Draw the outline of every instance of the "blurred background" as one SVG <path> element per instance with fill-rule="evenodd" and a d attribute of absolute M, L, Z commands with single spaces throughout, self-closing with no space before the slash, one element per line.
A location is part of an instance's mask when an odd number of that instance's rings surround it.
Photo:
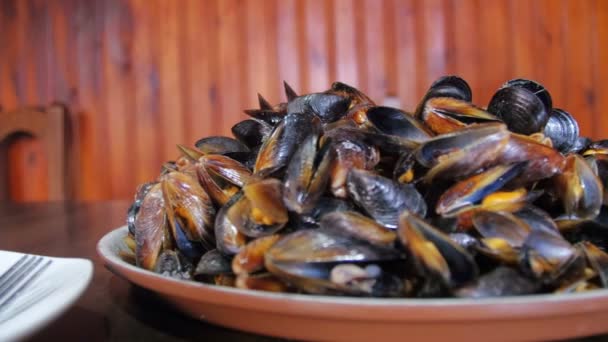
<path fill-rule="evenodd" d="M 568 110 L 578 119 L 582 134 L 593 138 L 608 137 L 608 16 L 608 0 L 335 0 L 211 0 L 0 0 L 0 105 L 5 111 L 25 105 L 47 105 L 58 100 L 69 107 L 70 136 L 68 161 L 70 198 L 81 200 L 132 198 L 137 184 L 154 179 L 164 161 L 177 156 L 176 144 L 193 144 L 200 136 L 229 134 L 231 126 L 244 117 L 243 109 L 256 107 L 258 91 L 273 103 L 284 100 L 281 81 L 285 80 L 298 92 L 323 91 L 336 79 L 360 88 L 377 102 L 412 110 L 433 80 L 444 74 L 459 74 L 471 84 L 474 102 L 485 107 L 493 93 L 506 80 L 519 77 L 535 79 L 545 85 L 553 96 L 554 106 Z M 5 157 L 8 196 L 16 201 L 43 200 L 47 197 L 46 157 L 43 144 L 33 137 L 11 137 Z"/>

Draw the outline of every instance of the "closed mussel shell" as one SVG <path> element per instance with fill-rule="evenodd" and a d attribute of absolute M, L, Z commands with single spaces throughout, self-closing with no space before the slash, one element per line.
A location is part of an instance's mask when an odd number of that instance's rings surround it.
<path fill-rule="evenodd" d="M 552 108 L 552 99 L 550 94 L 546 88 L 541 84 L 532 80 L 524 79 L 513 79 L 506 82 L 501 88 L 517 87 L 526 89 L 530 91 L 540 98 L 543 103 L 547 109 L 548 112 L 551 112 Z"/>
<path fill-rule="evenodd" d="M 546 124 L 549 118 L 549 112 L 542 100 L 534 93 L 526 88 L 516 87 L 505 87 L 497 91 L 491 100 L 488 106 L 488 111 L 498 117 L 507 124 L 508 128 L 513 132 L 528 135 L 533 133 L 542 131 Z"/>
<path fill-rule="evenodd" d="M 319 93 L 314 93 L 297 97 L 288 103 L 288 107 L 287 108 L 288 114 L 297 113 L 310 113 L 320 118 L 323 123 L 330 123 L 338 120 L 346 114 L 351 102 L 351 98 L 335 94 Z"/>
<path fill-rule="evenodd" d="M 554 147 L 563 153 L 567 153 L 575 148 L 579 137 L 579 127 L 577 122 L 567 111 L 555 108 L 552 112 L 544 128 L 544 135 L 550 138 Z"/>

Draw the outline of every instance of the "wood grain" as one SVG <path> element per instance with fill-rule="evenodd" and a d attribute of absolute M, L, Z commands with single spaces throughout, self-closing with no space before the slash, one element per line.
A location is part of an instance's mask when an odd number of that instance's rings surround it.
<path fill-rule="evenodd" d="M 591 7 L 592 1 L 585 1 L 581 2 L 569 2 L 562 8 L 565 27 L 565 52 L 563 56 L 565 60 L 564 81 L 567 85 L 565 101 L 561 102 L 566 110 L 573 114 L 578 120 L 581 131 L 589 135 L 594 135 L 594 124 L 593 112 L 596 95 L 594 91 L 593 77 L 594 73 L 592 55 L 592 40 L 591 23 L 594 19 L 595 13 Z"/>
<path fill-rule="evenodd" d="M 355 32 L 355 11 L 354 0 L 337 0 L 334 4 L 334 31 L 336 35 L 335 44 L 335 53 L 336 79 L 353 86 L 360 87 L 357 68 L 356 51 L 361 44 Z"/>
<path fill-rule="evenodd" d="M 0 0 L 0 106 L 7 110 L 23 105 L 47 105 L 54 101 L 64 102 L 73 110 L 70 119 L 75 129 L 70 168 L 72 195 L 79 200 L 129 198 L 138 183 L 155 179 L 162 161 L 176 158 L 178 143 L 192 144 L 198 138 L 210 135 L 229 135 L 231 126 L 245 117 L 242 110 L 256 105 L 258 92 L 274 103 L 285 100 L 281 81 L 286 80 L 299 93 L 324 90 L 336 79 L 356 86 L 370 94 L 379 104 L 389 97 L 408 110 L 413 109 L 432 81 L 444 74 L 461 74 L 471 85 L 476 103 L 485 107 L 496 88 L 509 78 L 522 77 L 538 80 L 550 90 L 555 106 L 572 112 L 579 121 L 582 135 L 598 138 L 608 136 L 608 121 L 601 116 L 608 105 L 607 67 L 608 5 L 604 0 L 429 0 L 272 0 L 268 1 L 246 0 L 90 0 Z M 46 167 L 40 141 L 19 139 L 3 150 L 10 155 L 11 186 L 1 188 L 23 200 L 46 198 L 31 182 Z"/>

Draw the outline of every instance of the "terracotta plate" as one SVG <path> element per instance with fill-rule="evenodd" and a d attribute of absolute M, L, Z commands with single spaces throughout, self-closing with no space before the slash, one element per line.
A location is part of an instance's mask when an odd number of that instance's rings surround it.
<path fill-rule="evenodd" d="M 109 270 L 135 284 L 156 292 L 178 308 L 193 317 L 227 327 L 273 336 L 308 340 L 383 341 L 393 340 L 490 341 L 551 340 L 593 335 L 608 332 L 608 290 L 599 290 L 580 294 L 558 295 L 540 295 L 479 300 L 457 299 L 387 299 L 351 298 L 290 294 L 277 294 L 258 291 L 249 291 L 171 279 L 136 267 L 121 260 L 117 253 L 122 249 L 127 249 L 122 240 L 127 232 L 127 227 L 121 227 L 109 233 L 99 241 L 97 249 Z"/>

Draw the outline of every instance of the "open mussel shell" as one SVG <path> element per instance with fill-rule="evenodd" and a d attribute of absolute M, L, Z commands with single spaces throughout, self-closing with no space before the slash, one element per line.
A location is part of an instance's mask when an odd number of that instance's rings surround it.
<path fill-rule="evenodd" d="M 568 153 L 581 153 L 587 149 L 588 147 L 592 142 L 591 138 L 579 136 L 576 142 L 572 148 Z"/>
<path fill-rule="evenodd" d="M 595 154 L 591 155 L 588 155 L 585 159 L 592 169 L 596 174 L 600 180 L 603 186 L 603 204 L 604 206 L 608 205 L 608 155 L 604 154 Z"/>
<path fill-rule="evenodd" d="M 461 129 L 466 126 L 475 123 L 479 123 L 499 121 L 497 117 L 482 109 L 475 106 L 469 102 L 449 97 L 437 97 L 428 100 L 425 105 L 421 117 L 424 123 L 434 132 L 438 134 L 442 134 L 452 132 Z"/>
<path fill-rule="evenodd" d="M 549 118 L 549 112 L 542 100 L 533 92 L 525 88 L 517 87 L 506 87 L 498 90 L 492 98 L 488 106 L 488 111 L 496 116 L 506 123 L 510 131 L 517 133 L 529 135 L 530 134 L 542 131 L 546 124 Z"/>
<path fill-rule="evenodd" d="M 265 99 L 258 92 L 259 109 L 250 109 L 244 110 L 244 113 L 255 119 L 266 123 L 269 125 L 274 126 L 283 119 L 287 112 L 287 107 L 286 103 L 281 103 L 275 106 L 273 106 Z M 235 137 L 240 140 L 239 134 L 235 134 Z M 285 82 L 286 90 L 289 86 Z M 294 92 L 294 97 L 296 96 Z M 291 88 L 289 88 L 292 92 Z"/>
<path fill-rule="evenodd" d="M 439 78 L 431 85 L 429 93 L 431 93 L 433 97 L 450 97 L 460 99 L 467 101 L 472 101 L 472 92 L 470 87 L 465 80 L 458 76 L 451 75 L 449 76 L 444 76 Z"/>
<path fill-rule="evenodd" d="M 368 121 L 378 130 L 382 133 L 386 134 L 399 136 L 417 142 L 422 142 L 431 138 L 433 134 L 417 119 L 410 114 L 395 108 L 379 106 L 375 107 L 369 108 L 366 113 Z"/>
<path fill-rule="evenodd" d="M 298 221 L 296 222 L 299 226 L 311 228 L 315 228 L 319 227 L 321 219 L 327 214 L 334 212 L 345 211 L 350 211 L 354 210 L 354 204 L 350 201 L 333 197 L 323 196 L 316 202 L 316 205 L 308 212 L 304 213 L 298 217 Z"/>
<path fill-rule="evenodd" d="M 338 128 L 326 132 L 322 140 L 324 145 L 329 143 L 334 152 L 334 157 L 330 167 L 330 190 L 335 197 L 342 198 L 347 198 L 346 182 L 347 176 L 351 169 L 360 169 L 371 170 L 376 166 L 380 159 L 380 152 L 377 148 L 364 141 L 364 135 L 358 130 L 351 130 L 342 128 Z M 326 141 L 331 138 L 331 142 Z"/>
<path fill-rule="evenodd" d="M 422 273 L 429 272 L 443 281 L 444 284 L 449 287 L 457 287 L 467 283 L 476 279 L 479 273 L 477 265 L 469 252 L 453 241 L 450 237 L 428 223 L 418 216 L 405 210 L 399 219 L 398 237 L 406 249 L 413 257 L 416 263 L 422 267 Z"/>
<path fill-rule="evenodd" d="M 316 131 L 304 140 L 302 144 L 295 153 L 288 165 L 284 181 L 283 201 L 288 209 L 299 214 L 310 211 L 315 205 L 317 200 L 322 196 L 326 189 L 329 182 L 331 164 L 335 153 L 329 142 L 320 147 L 318 146 L 319 142 L 319 136 Z"/>
<path fill-rule="evenodd" d="M 586 155 L 605 154 L 603 155 L 608 154 L 608 139 L 604 139 L 606 140 L 593 141 L 589 141 L 587 145 L 584 150 L 583 155 L 588 156 Z"/>
<path fill-rule="evenodd" d="M 508 139 L 509 132 L 504 124 L 500 123 L 489 123 L 485 124 L 473 125 L 458 131 L 437 136 L 432 139 L 425 142 L 416 150 L 415 155 L 418 162 L 425 167 L 432 167 L 438 164 L 441 157 L 452 153 L 457 153 L 458 151 L 473 152 L 473 148 L 481 145 L 480 150 L 484 150 L 492 146 L 499 145 L 504 140 L 503 146 Z M 479 158 L 479 155 L 474 155 L 475 160 Z"/>
<path fill-rule="evenodd" d="M 135 234 L 135 223 L 136 217 L 141 207 L 142 202 L 146 195 L 152 187 L 157 182 L 149 182 L 138 186 L 134 200 L 127 212 L 127 220 L 126 218 L 128 229 L 130 234 L 134 236 Z"/>
<path fill-rule="evenodd" d="M 401 184 L 390 179 L 368 171 L 360 170 L 350 170 L 347 179 L 347 186 L 349 197 L 368 214 L 377 221 L 384 226 L 391 229 L 396 229 L 398 225 L 400 213 L 404 210 L 408 210 L 420 216 L 425 216 L 427 211 L 426 204 L 422 196 L 413 185 L 407 184 Z"/>
<path fill-rule="evenodd" d="M 416 110 L 416 117 L 420 117 L 428 99 L 439 97 L 444 97 L 453 98 L 469 102 L 472 102 L 472 92 L 470 87 L 465 80 L 457 76 L 444 76 L 439 78 L 432 84 L 420 103 L 419 104 Z"/>
<path fill-rule="evenodd" d="M 161 184 L 167 218 L 174 234 L 178 234 L 181 230 L 189 241 L 202 243 L 206 249 L 210 249 L 216 244 L 213 235 L 213 226 L 215 214 L 215 209 L 211 199 L 199 183 L 195 175 L 190 175 L 186 173 L 175 171 L 167 174 L 161 177 Z"/>
<path fill-rule="evenodd" d="M 432 168 L 424 175 L 424 181 L 429 184 L 435 179 L 460 179 L 471 175 L 484 168 L 496 165 L 508 143 L 510 135 L 504 124 L 500 123 L 487 123 L 485 124 L 475 124 L 458 131 L 438 136 L 422 144 L 415 152 L 417 161 L 423 166 Z"/>
<path fill-rule="evenodd" d="M 173 217 L 169 217 L 169 224 L 175 244 L 175 246 L 179 252 L 192 261 L 197 260 L 207 251 L 213 248 L 213 246 L 209 240 L 197 240 L 190 238 L 192 237 L 187 234 L 191 232 L 186 227 L 187 223 L 180 217 L 175 216 Z"/>
<path fill-rule="evenodd" d="M 395 249 L 378 247 L 363 241 L 320 229 L 313 230 L 301 230 L 284 236 L 269 249 L 265 255 L 265 265 L 267 270 L 282 279 L 309 293 L 324 294 L 373 295 L 388 295 L 384 293 L 374 293 L 373 289 L 379 289 L 373 286 L 369 288 L 370 292 L 363 291 L 360 287 L 351 287 L 346 284 L 333 282 L 331 278 L 332 269 L 341 264 L 352 264 L 363 265 L 399 261 L 404 257 Z"/>
<path fill-rule="evenodd" d="M 288 163 L 294 153 L 308 135 L 320 130 L 320 122 L 313 114 L 307 113 L 290 113 L 275 127 L 272 133 L 266 140 L 261 147 L 258 153 L 254 169 L 254 173 L 262 178 L 273 174 L 287 166 Z"/>
<path fill-rule="evenodd" d="M 507 242 L 511 247 L 520 248 L 524 243 L 531 231 L 531 229 L 526 222 L 520 219 L 511 213 L 497 211 L 481 210 L 474 213 L 473 216 L 473 225 L 483 238 L 499 238 Z"/>
<path fill-rule="evenodd" d="M 202 152 L 206 154 L 222 154 L 230 152 L 248 152 L 249 148 L 238 140 L 232 138 L 221 136 L 213 136 L 200 139 L 195 143 L 196 148 Z"/>
<path fill-rule="evenodd" d="M 415 180 L 417 176 L 416 163 L 416 159 L 414 153 L 410 152 L 405 152 L 398 158 L 394 165 L 393 174 L 393 179 L 400 183 L 410 183 Z"/>
<path fill-rule="evenodd" d="M 261 120 L 272 126 L 275 126 L 283 120 L 286 114 L 286 108 L 280 110 L 268 109 L 250 109 L 244 110 L 244 113 L 253 118 L 257 120 Z"/>
<path fill-rule="evenodd" d="M 350 107 L 361 105 L 374 105 L 374 102 L 365 94 L 359 90 L 354 87 L 344 83 L 340 82 L 334 82 L 329 90 L 324 93 L 334 94 L 350 99 Z"/>
<path fill-rule="evenodd" d="M 475 251 L 484 256 L 501 264 L 515 267 L 519 266 L 520 260 L 520 249 L 514 247 L 505 239 L 498 237 L 491 238 L 481 238 L 478 245 L 475 247 Z"/>
<path fill-rule="evenodd" d="M 256 238 L 274 234 L 283 228 L 288 221 L 288 212 L 283 202 L 283 184 L 277 179 L 270 178 L 259 181 L 250 183 L 243 187 L 241 195 L 232 203 L 226 204 L 225 220 L 235 227 L 242 234 L 251 238 Z"/>
<path fill-rule="evenodd" d="M 544 135 L 550 138 L 554 147 L 563 153 L 567 153 L 575 148 L 579 137 L 579 127 L 577 121 L 567 112 L 563 110 L 555 108 L 553 111 L 546 124 L 543 131 Z"/>
<path fill-rule="evenodd" d="M 588 263 L 595 272 L 599 276 L 601 283 L 604 288 L 608 288 L 608 253 L 597 246 L 587 241 L 583 241 L 577 245 L 581 248 L 586 258 Z"/>
<path fill-rule="evenodd" d="M 159 255 L 162 249 L 166 236 L 167 224 L 166 220 L 164 199 L 160 184 L 156 183 L 147 191 L 141 202 L 138 212 L 135 216 L 133 224 L 133 234 L 135 238 L 136 246 L 135 250 L 136 262 L 138 266 L 149 270 L 154 269 Z"/>
<path fill-rule="evenodd" d="M 233 257 L 231 269 L 236 274 L 250 274 L 262 270 L 264 267 L 265 255 L 268 250 L 279 240 L 280 236 L 278 235 L 268 235 L 270 236 L 261 237 L 251 241 Z"/>
<path fill-rule="evenodd" d="M 577 154 L 570 154 L 566 159 L 566 163 L 562 173 L 556 176 L 555 181 L 557 193 L 562 202 L 565 218 L 574 219 L 593 219 L 599 214 L 603 201 L 603 186 L 601 181 L 583 157 Z"/>
<path fill-rule="evenodd" d="M 456 214 L 461 210 L 481 202 L 487 196 L 500 189 L 523 170 L 525 163 L 519 163 L 506 166 L 500 165 L 478 174 L 463 180 L 457 183 L 444 192 L 439 199 L 436 208 L 436 213 L 443 216 L 452 216 Z"/>
<path fill-rule="evenodd" d="M 205 155 L 201 157 L 196 165 L 196 174 L 201 185 L 217 205 L 221 206 L 225 205 L 236 192 L 246 183 L 252 179 L 251 172 L 246 166 L 235 160 L 225 155 Z"/>
<path fill-rule="evenodd" d="M 241 187 L 252 179 L 251 171 L 241 163 L 225 155 L 205 155 L 200 158 L 199 161 L 203 168 L 214 175 L 236 186 Z"/>
<path fill-rule="evenodd" d="M 234 136 L 241 142 L 251 149 L 253 149 L 261 145 L 270 135 L 272 131 L 272 126 L 264 121 L 256 119 L 247 119 L 249 120 L 244 120 L 234 125 L 231 129 Z"/>
<path fill-rule="evenodd" d="M 564 166 L 565 160 L 564 156 L 555 149 L 540 142 L 528 136 L 511 133 L 505 147 L 497 157 L 496 162 L 500 164 L 509 164 L 513 163 L 526 162 L 526 166 L 519 176 L 511 182 L 510 186 L 514 187 L 525 186 L 529 185 L 539 180 L 550 178 L 557 174 L 561 173 Z"/>
<path fill-rule="evenodd" d="M 543 231 L 552 234 L 561 235 L 558 228 L 556 224 L 549 214 L 541 209 L 533 205 L 529 204 L 519 210 L 513 213 L 513 215 L 525 222 L 529 226 L 531 231 Z"/>
<path fill-rule="evenodd" d="M 397 237 L 395 232 L 382 226 L 372 219 L 353 211 L 340 211 L 336 212 L 332 212 L 322 217 L 319 227 L 325 230 L 329 230 L 368 242 L 375 245 L 389 247 L 393 245 Z"/>
<path fill-rule="evenodd" d="M 546 283 L 555 283 L 557 279 L 568 276 L 571 271 L 581 272 L 585 265 L 581 265 L 581 255 L 575 247 L 562 237 L 558 235 L 542 231 L 534 231 L 529 234 L 524 243 L 521 250 L 523 270 Z"/>
<path fill-rule="evenodd" d="M 197 174 L 199 181 L 201 185 L 205 190 L 211 198 L 218 206 L 222 206 L 226 204 L 238 189 L 237 187 L 227 182 L 222 179 L 211 174 L 201 165 L 197 169 Z"/>
<path fill-rule="evenodd" d="M 242 197 L 242 192 L 232 197 L 219 211 L 216 216 L 214 228 L 217 250 L 218 250 L 225 255 L 232 255 L 237 253 L 247 244 L 247 237 L 241 233 L 235 224 L 232 220 L 234 216 L 228 216 L 227 214 L 234 204 Z"/>

